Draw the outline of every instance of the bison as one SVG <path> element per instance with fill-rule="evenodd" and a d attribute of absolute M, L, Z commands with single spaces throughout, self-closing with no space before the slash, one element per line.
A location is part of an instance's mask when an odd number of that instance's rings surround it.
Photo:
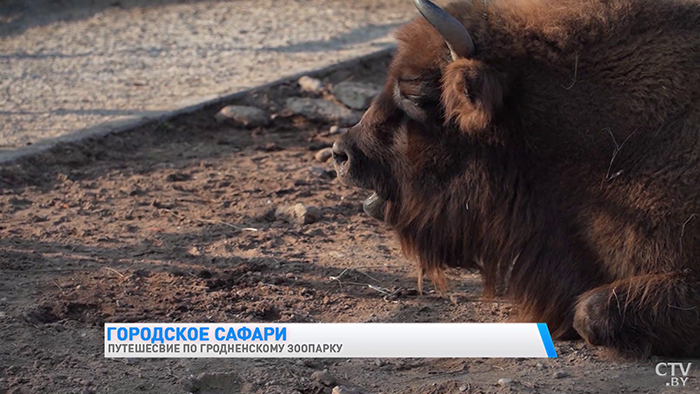
<path fill-rule="evenodd" d="M 624 355 L 700 356 L 700 2 L 685 0 L 479 0 L 450 4 L 443 9 L 426 0 L 413 0 L 422 15 L 397 32 L 398 47 L 388 71 L 386 85 L 359 122 L 334 144 L 333 156 L 338 176 L 345 184 L 374 191 L 364 203 L 365 212 L 387 223 L 397 234 L 405 255 L 418 261 L 419 271 L 444 290 L 444 268 L 452 267 L 476 270 L 482 274 L 486 296 L 507 295 L 517 304 L 519 321 L 546 322 L 555 339 L 581 338 Z"/>

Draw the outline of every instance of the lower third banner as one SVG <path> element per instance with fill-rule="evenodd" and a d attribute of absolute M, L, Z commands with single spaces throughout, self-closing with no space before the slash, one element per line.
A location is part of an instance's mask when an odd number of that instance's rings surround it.
<path fill-rule="evenodd" d="M 432 358 L 557 357 L 547 326 L 543 323 L 301 323 L 260 324 L 248 323 L 185 324 L 167 323 L 106 323 L 105 328 L 105 357 L 112 358 L 334 358 Z"/>

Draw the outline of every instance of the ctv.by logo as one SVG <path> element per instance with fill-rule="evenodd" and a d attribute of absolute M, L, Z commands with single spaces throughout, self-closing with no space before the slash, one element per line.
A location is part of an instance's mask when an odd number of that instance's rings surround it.
<path fill-rule="evenodd" d="M 666 382 L 666 386 L 677 387 L 685 387 L 686 384 L 689 378 L 688 376 L 692 363 L 683 364 L 678 362 L 670 363 L 661 362 L 656 365 L 655 369 L 657 376 L 669 376 L 671 381 Z"/>

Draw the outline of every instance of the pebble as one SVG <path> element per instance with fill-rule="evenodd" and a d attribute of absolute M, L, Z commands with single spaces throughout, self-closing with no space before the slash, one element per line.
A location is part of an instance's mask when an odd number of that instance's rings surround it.
<path fill-rule="evenodd" d="M 341 127 L 337 125 L 334 125 L 330 127 L 328 133 L 330 135 L 334 135 L 343 134 L 346 130 L 345 128 L 341 128 Z"/>
<path fill-rule="evenodd" d="M 320 93 L 323 89 L 323 82 L 318 79 L 308 76 L 302 76 L 298 81 L 299 85 L 303 91 L 314 93 Z"/>
<path fill-rule="evenodd" d="M 316 152 L 315 157 L 316 160 L 323 163 L 327 162 L 332 156 L 332 148 L 325 148 Z"/>
<path fill-rule="evenodd" d="M 323 371 L 315 371 L 311 376 L 311 380 L 314 381 L 319 382 L 326 386 L 331 386 L 336 384 L 336 378 L 332 375 L 326 370 L 321 370 Z"/>
<path fill-rule="evenodd" d="M 465 385 L 463 385 L 459 387 L 459 391 L 462 392 L 464 392 L 468 390 L 469 388 L 469 386 Z"/>
<path fill-rule="evenodd" d="M 567 372 L 563 371 L 556 371 L 553 376 L 554 376 L 554 379 L 560 379 L 568 377 L 569 375 Z"/>
<path fill-rule="evenodd" d="M 309 171 L 312 175 L 323 178 L 330 179 L 334 179 L 337 175 L 334 170 L 330 170 L 330 171 L 320 167 L 315 167 L 311 166 L 313 167 L 309 167 Z"/>
<path fill-rule="evenodd" d="M 373 99 L 381 92 L 381 88 L 377 85 L 357 82 L 351 82 L 342 82 L 333 87 L 332 92 L 335 98 L 350 108 L 358 110 L 366 110 L 370 105 Z"/>
<path fill-rule="evenodd" d="M 196 376 L 191 375 L 180 380 L 183 389 L 188 392 L 198 392 L 205 393 L 218 392 L 220 388 L 224 387 L 233 392 L 239 392 L 241 381 L 239 377 L 233 373 L 215 372 L 213 373 L 202 373 Z"/>
<path fill-rule="evenodd" d="M 279 206 L 275 211 L 275 217 L 276 219 L 285 221 L 292 224 L 297 224 L 301 225 L 313 223 L 319 220 L 323 217 L 323 213 L 319 208 L 312 206 L 308 206 L 301 203 L 288 206 Z"/>
<path fill-rule="evenodd" d="M 247 127 L 259 127 L 268 125 L 270 122 L 270 116 L 263 110 L 257 107 L 245 106 L 231 105 L 223 108 L 215 115 L 215 119 L 219 122 L 223 122 L 228 120 L 232 120 L 235 122 Z"/>
<path fill-rule="evenodd" d="M 544 369 L 544 364 L 540 363 L 538 363 L 534 366 L 538 369 Z"/>
<path fill-rule="evenodd" d="M 285 105 L 292 113 L 303 116 L 309 120 L 332 123 L 338 123 L 339 125 L 348 126 L 356 124 L 361 119 L 361 114 L 353 111 L 345 107 L 337 105 L 335 103 L 321 99 L 309 98 L 291 97 L 286 100 Z"/>
<path fill-rule="evenodd" d="M 189 377 L 185 377 L 180 380 L 180 383 L 182 387 L 185 392 L 195 392 L 199 390 L 199 388 L 194 376 L 190 375 Z"/>
<path fill-rule="evenodd" d="M 168 182 L 183 182 L 188 181 L 192 179 L 192 175 L 180 172 L 176 172 L 168 175 L 167 176 L 165 180 Z"/>
<path fill-rule="evenodd" d="M 502 378 L 498 380 L 498 385 L 502 387 L 506 387 L 510 386 L 513 382 L 513 379 L 506 378 Z"/>
<path fill-rule="evenodd" d="M 375 364 L 377 367 L 381 367 L 383 364 L 382 360 L 381 359 L 377 359 L 375 360 Z"/>
<path fill-rule="evenodd" d="M 332 394 L 364 394 L 365 392 L 361 389 L 357 387 L 339 386 L 335 386 L 332 391 Z"/>

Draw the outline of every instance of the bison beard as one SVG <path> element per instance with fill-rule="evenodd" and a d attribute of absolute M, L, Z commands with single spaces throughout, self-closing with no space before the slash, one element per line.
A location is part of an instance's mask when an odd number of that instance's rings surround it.
<path fill-rule="evenodd" d="M 418 18 L 398 32 L 399 47 L 389 71 L 386 86 L 359 123 L 334 145 L 334 158 L 341 181 L 376 192 L 364 204 L 365 212 L 388 223 L 398 233 L 404 252 L 418 261 L 421 272 L 445 289 L 444 268 L 453 266 L 481 271 L 487 295 L 505 293 L 519 304 L 519 320 L 546 322 L 556 339 L 578 337 L 629 355 L 700 356 L 700 37 L 700 2 L 635 0 L 478 1 L 451 4 L 446 13 L 422 0 L 415 0 L 426 19 Z"/>

